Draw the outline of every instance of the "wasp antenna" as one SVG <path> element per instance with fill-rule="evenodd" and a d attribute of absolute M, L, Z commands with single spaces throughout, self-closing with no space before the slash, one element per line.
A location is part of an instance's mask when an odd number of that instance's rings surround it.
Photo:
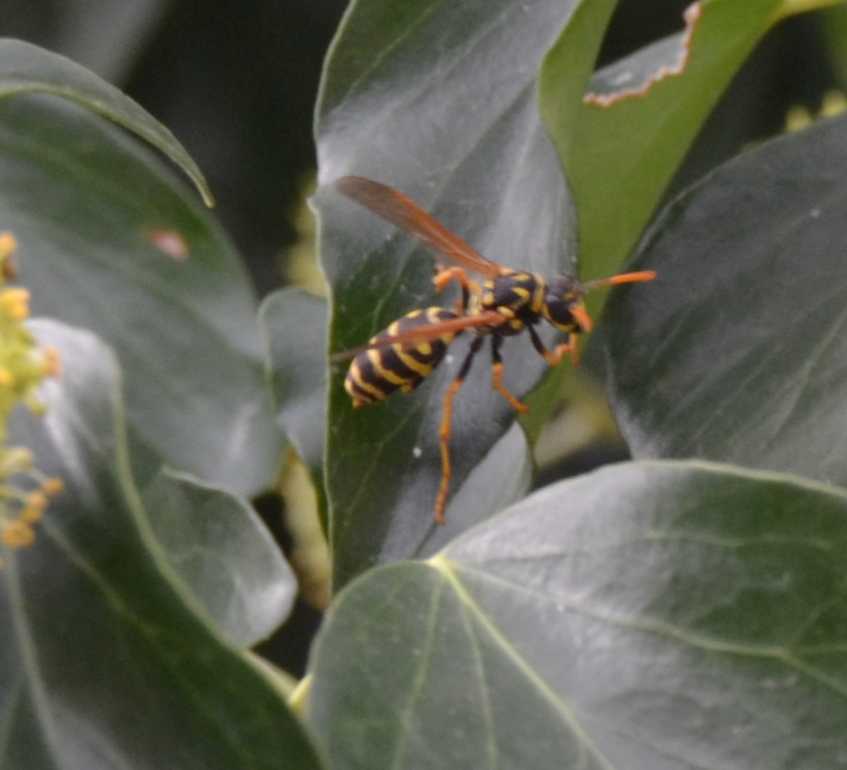
<path fill-rule="evenodd" d="M 640 271 L 620 274 L 601 279 L 589 281 L 583 285 L 586 290 L 602 287 L 630 283 L 645 282 L 653 280 L 658 276 L 655 271 L 650 270 L 646 271 Z"/>

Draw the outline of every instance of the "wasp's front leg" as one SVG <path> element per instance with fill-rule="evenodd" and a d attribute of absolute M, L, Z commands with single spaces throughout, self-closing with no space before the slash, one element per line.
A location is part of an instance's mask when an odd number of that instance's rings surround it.
<path fill-rule="evenodd" d="M 571 360 L 574 366 L 579 364 L 580 356 L 578 344 L 578 335 L 571 333 L 569 336 L 568 342 L 559 344 L 551 351 L 546 348 L 536 331 L 532 326 L 527 326 L 534 349 L 545 359 L 549 366 L 554 367 L 560 363 L 565 354 L 570 354 Z"/>

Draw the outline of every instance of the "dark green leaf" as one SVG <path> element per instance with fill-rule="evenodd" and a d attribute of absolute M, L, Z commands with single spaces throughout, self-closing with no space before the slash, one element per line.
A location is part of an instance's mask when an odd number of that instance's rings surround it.
<path fill-rule="evenodd" d="M 67 58 L 22 41 L 10 39 L 0 39 L 0 99 L 22 94 L 45 93 L 64 98 L 100 115 L 131 131 L 158 149 L 176 164 L 191 178 L 207 204 L 212 205 L 213 197 L 200 170 L 173 134 L 139 105 L 119 90 L 90 71 Z"/>
<path fill-rule="evenodd" d="M 492 260 L 549 274 L 572 270 L 575 251 L 572 209 L 555 153 L 541 125 L 535 100 L 536 71 L 545 52 L 578 4 L 572 0 L 542 0 L 531 5 L 505 1 L 460 3 L 360 0 L 352 4 L 332 48 L 324 75 L 317 125 L 321 183 L 351 172 L 374 178 L 406 192 Z M 341 585 L 375 561 L 407 556 L 422 549 L 433 534 L 432 511 L 440 474 L 437 434 L 442 395 L 466 351 L 467 341 L 459 338 L 452 359 L 415 394 L 354 412 L 342 386 L 343 365 L 331 380 L 326 469 L 337 584 Z M 436 300 L 431 283 L 434 258 L 412 240 L 326 188 L 317 195 L 322 263 L 332 288 L 330 347 L 334 350 L 353 348 L 413 308 L 452 303 L 452 297 Z M 489 388 L 488 351 L 482 353 L 456 403 L 452 447 L 455 466 L 453 494 L 512 422 L 511 409 Z M 504 350 L 509 388 L 525 395 L 545 368 L 525 338 L 509 340 Z M 518 456 L 512 469 L 499 469 L 518 476 L 525 460 Z M 493 480 L 475 475 L 475 489 L 485 489 Z M 458 514 L 455 506 L 447 512 L 448 521 Z"/>
<path fill-rule="evenodd" d="M 327 302 L 300 289 L 292 288 L 279 291 L 267 297 L 260 308 L 259 321 L 261 332 L 264 337 L 277 413 L 277 423 L 311 471 L 318 487 L 322 487 L 322 470 L 326 427 L 327 323 Z"/>
<path fill-rule="evenodd" d="M 33 770 L 56 767 L 92 770 L 122 768 L 226 768 L 316 768 L 319 764 L 308 739 L 268 679 L 246 657 L 220 639 L 193 606 L 159 550 L 130 474 L 122 417 L 119 377 L 115 358 L 92 334 L 44 321 L 35 327 L 40 340 L 58 348 L 64 365 L 63 375 L 45 387 L 46 419 L 19 419 L 12 439 L 34 447 L 39 467 L 62 478 L 67 490 L 51 504 L 33 547 L 4 555 L 0 597 L 0 651 L 0 718 L 5 726 L 3 744 L 4 766 Z"/>
<path fill-rule="evenodd" d="M 160 461 L 238 491 L 252 493 L 269 481 L 278 461 L 280 439 L 273 424 L 255 319 L 255 304 L 246 275 L 230 243 L 204 210 L 138 142 L 81 109 L 49 97 L 18 97 L 0 102 L 0 222 L 17 236 L 20 282 L 32 291 L 34 312 L 94 330 L 112 345 L 126 373 L 127 410 L 132 436 L 153 450 L 154 466 L 140 471 L 141 450 L 133 455 L 140 482 L 157 470 Z"/>
<path fill-rule="evenodd" d="M 844 758 L 847 711 L 847 589 L 843 568 L 847 529 L 847 496 L 788 476 L 755 474 L 699 463 L 627 463 L 548 488 L 471 531 L 428 563 L 391 565 L 365 575 L 342 594 L 322 630 L 314 656 L 310 719 L 336 770 L 381 767 L 445 768 L 656 770 L 834 768 Z"/>
<path fill-rule="evenodd" d="M 541 112 L 565 166 L 579 215 L 580 259 L 584 275 L 597 276 L 615 272 L 636 241 L 693 139 L 729 81 L 775 18 L 774 10 L 782 0 L 707 0 L 688 7 L 690 29 L 641 50 L 596 74 L 587 84 L 589 72 L 581 55 L 585 45 L 594 45 L 598 26 L 604 23 L 613 3 L 608 0 L 596 0 L 566 29 L 545 60 L 539 81 Z M 586 88 L 593 97 L 583 97 Z"/>
<path fill-rule="evenodd" d="M 775 470 L 783 470 L 843 484 L 847 483 L 847 413 L 843 407 L 847 385 L 847 338 L 844 311 L 847 300 L 847 263 L 845 259 L 847 191 L 843 170 L 847 165 L 847 119 L 822 123 L 805 132 L 776 140 L 731 162 L 701 182 L 666 210 L 641 248 L 639 263 L 657 269 L 659 277 L 647 291 L 620 292 L 609 306 L 608 347 L 613 393 L 620 426 L 637 456 L 702 457 Z"/>
<path fill-rule="evenodd" d="M 143 501 L 155 537 L 171 567 L 220 632 L 233 644 L 244 647 L 252 646 L 268 636 L 285 620 L 292 606 L 297 589 L 296 579 L 266 527 L 246 501 L 223 490 L 211 487 L 190 476 L 164 469 L 143 489 Z"/>

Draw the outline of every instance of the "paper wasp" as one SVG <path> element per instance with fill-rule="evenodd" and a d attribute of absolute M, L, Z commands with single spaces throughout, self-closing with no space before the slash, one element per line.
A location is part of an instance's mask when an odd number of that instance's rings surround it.
<path fill-rule="evenodd" d="M 549 280 L 538 274 L 508 268 L 487 259 L 401 192 L 375 181 L 359 176 L 344 176 L 333 183 L 341 193 L 402 230 L 417 237 L 451 264 L 438 264 L 434 284 L 438 292 L 453 281 L 461 287 L 461 298 L 454 309 L 435 307 L 413 310 L 359 347 L 339 354 L 333 358 L 353 358 L 344 383 L 355 408 L 380 401 L 398 390 L 405 393 L 414 390 L 442 361 L 450 344 L 467 329 L 475 334 L 470 347 L 444 396 L 439 433 L 442 473 L 434 508 L 435 521 L 442 524 L 452 472 L 449 449 L 453 401 L 486 337 L 490 342 L 492 361 L 492 385 L 518 413 L 528 408 L 503 385 L 503 364 L 500 349 L 505 337 L 527 332 L 536 351 L 553 367 L 568 353 L 576 364 L 578 358 L 577 335 L 592 329 L 592 321 L 582 300 L 585 292 L 599 287 L 654 280 L 654 271 L 630 272 L 581 284 L 574 276 L 561 275 Z M 534 327 L 543 320 L 567 335 L 567 340 L 548 351 Z M 481 285 L 469 278 L 466 271 L 476 272 L 484 279 Z"/>

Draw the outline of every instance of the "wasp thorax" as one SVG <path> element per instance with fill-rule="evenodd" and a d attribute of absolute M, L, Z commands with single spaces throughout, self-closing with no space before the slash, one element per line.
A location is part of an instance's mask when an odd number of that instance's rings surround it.
<path fill-rule="evenodd" d="M 494 310 L 502 308 L 509 308 L 519 313 L 521 308 L 531 305 L 539 284 L 538 277 L 528 272 L 514 271 L 507 271 L 494 279 L 489 279 L 483 284 L 482 303 L 482 308 L 486 310 Z"/>
<path fill-rule="evenodd" d="M 546 320 L 561 331 L 573 332 L 579 330 L 580 326 L 573 314 L 572 309 L 582 305 L 583 289 L 575 278 L 564 276 L 557 276 L 548 285 L 542 312 Z"/>

